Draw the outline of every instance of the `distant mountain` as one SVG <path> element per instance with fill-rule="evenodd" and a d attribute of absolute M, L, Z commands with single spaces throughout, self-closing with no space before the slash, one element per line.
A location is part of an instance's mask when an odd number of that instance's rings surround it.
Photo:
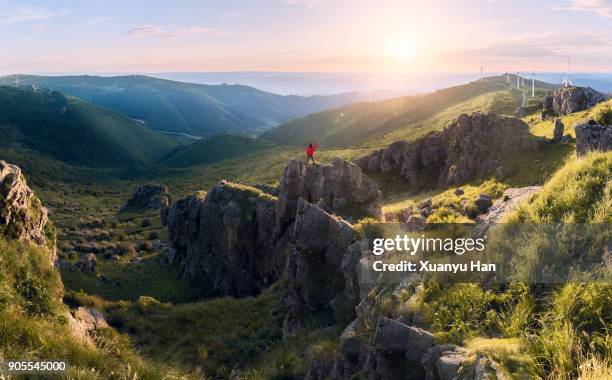
<path fill-rule="evenodd" d="M 439 90 L 432 93 L 405 97 L 373 103 L 360 103 L 350 104 L 336 109 L 324 111 L 295 120 L 267 131 L 260 136 L 264 139 L 288 145 L 303 146 L 311 142 L 319 142 L 326 146 L 344 147 L 354 145 L 377 136 L 381 136 L 397 130 L 429 119 L 444 110 L 482 95 L 501 91 L 508 92 L 511 86 L 503 77 L 492 77 L 485 80 Z M 519 98 L 518 92 L 513 97 Z"/>
<path fill-rule="evenodd" d="M 18 88 L 0 85 L 0 149 L 25 149 L 46 155 L 71 164 L 93 167 L 117 167 L 143 164 L 160 159 L 174 149 L 177 144 L 164 136 L 151 131 L 142 124 L 113 111 L 78 99 L 53 90 Z"/>
<path fill-rule="evenodd" d="M 258 139 L 242 136 L 223 134 L 200 140 L 186 147 L 178 148 L 165 159 L 164 158 L 163 163 L 172 167 L 183 167 L 214 163 L 245 156 L 275 147 L 275 144 Z"/>
<path fill-rule="evenodd" d="M 283 96 L 261 91 L 251 87 L 239 85 L 208 85 L 180 82 L 144 76 L 121 76 L 109 77 L 87 76 L 29 76 L 19 75 L 0 78 L 0 83 L 14 85 L 17 79 L 21 85 L 34 85 L 39 88 L 47 88 L 57 90 L 114 110 L 139 121 L 154 130 L 187 133 L 200 136 L 207 136 L 227 132 L 254 134 L 268 128 L 311 113 L 340 106 L 354 101 L 363 100 L 367 95 L 355 93 L 348 93 L 330 96 Z"/>

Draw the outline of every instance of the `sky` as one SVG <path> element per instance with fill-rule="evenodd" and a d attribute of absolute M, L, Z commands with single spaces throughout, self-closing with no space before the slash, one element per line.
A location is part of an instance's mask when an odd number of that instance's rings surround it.
<path fill-rule="evenodd" d="M 133 72 L 257 71 L 385 73 L 451 73 L 479 71 L 481 67 L 490 72 L 565 71 L 569 55 L 572 71 L 595 72 L 612 72 L 612 0 L 572 0 L 538 1 L 504 0 L 446 0 L 417 1 L 375 0 L 280 0 L 158 1 L 116 0 L 96 1 L 23 1 L 0 0 L 0 73 L 98 72 L 102 73 Z"/>

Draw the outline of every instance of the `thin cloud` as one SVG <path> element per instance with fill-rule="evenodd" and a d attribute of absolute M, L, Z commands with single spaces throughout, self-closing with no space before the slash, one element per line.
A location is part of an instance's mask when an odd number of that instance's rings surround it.
<path fill-rule="evenodd" d="M 284 0 L 285 5 L 286 4 L 293 5 L 304 5 L 308 7 L 309 8 L 314 9 L 319 7 L 328 3 L 328 0 Z"/>
<path fill-rule="evenodd" d="M 555 7 L 549 8 L 555 10 L 570 11 L 591 12 L 606 18 L 612 18 L 612 1 L 608 0 L 571 0 L 567 6 Z"/>
<path fill-rule="evenodd" d="M 32 21 L 38 21 L 68 14 L 68 11 L 53 12 L 43 8 L 37 8 L 26 6 L 22 6 L 18 7 L 0 7 L 0 24 L 11 24 Z"/>
<path fill-rule="evenodd" d="M 158 25 L 142 25 L 126 31 L 127 34 L 134 37 L 158 37 L 170 39 L 175 38 L 186 38 L 201 35 L 206 35 L 225 36 L 232 35 L 232 33 L 217 30 L 217 29 L 205 27 L 191 27 L 174 31 L 170 31 Z"/>

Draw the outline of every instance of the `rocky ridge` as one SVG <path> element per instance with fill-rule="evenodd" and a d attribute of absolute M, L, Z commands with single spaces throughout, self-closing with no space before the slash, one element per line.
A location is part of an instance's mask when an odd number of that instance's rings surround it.
<path fill-rule="evenodd" d="M 435 178 L 438 186 L 446 187 L 493 175 L 501 175 L 505 171 L 500 159 L 506 154 L 521 150 L 538 149 L 539 141 L 530 136 L 528 125 L 520 119 L 492 114 L 475 113 L 471 115 L 462 114 L 441 132 L 434 132 L 413 142 L 399 141 L 392 144 L 388 147 L 374 152 L 357 160 L 358 165 L 367 172 L 393 173 L 407 181 L 409 185 L 417 185 L 423 176 Z"/>
<path fill-rule="evenodd" d="M 45 229 L 49 223 L 47 210 L 29 187 L 23 174 L 20 168 L 14 165 L 9 164 L 4 161 L 0 161 L 0 236 L 13 240 L 18 240 L 51 248 L 51 260 L 55 260 L 55 243 L 52 236 L 50 239 L 46 236 Z"/>

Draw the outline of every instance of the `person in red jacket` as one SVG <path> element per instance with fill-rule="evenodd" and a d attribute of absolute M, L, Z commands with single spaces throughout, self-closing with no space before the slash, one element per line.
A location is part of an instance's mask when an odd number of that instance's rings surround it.
<path fill-rule="evenodd" d="M 313 146 L 312 142 L 306 149 L 307 159 L 307 164 L 308 164 L 310 159 L 312 159 L 313 164 L 316 165 L 316 163 L 314 159 L 314 153 L 318 146 L 318 144 L 314 144 Z"/>

